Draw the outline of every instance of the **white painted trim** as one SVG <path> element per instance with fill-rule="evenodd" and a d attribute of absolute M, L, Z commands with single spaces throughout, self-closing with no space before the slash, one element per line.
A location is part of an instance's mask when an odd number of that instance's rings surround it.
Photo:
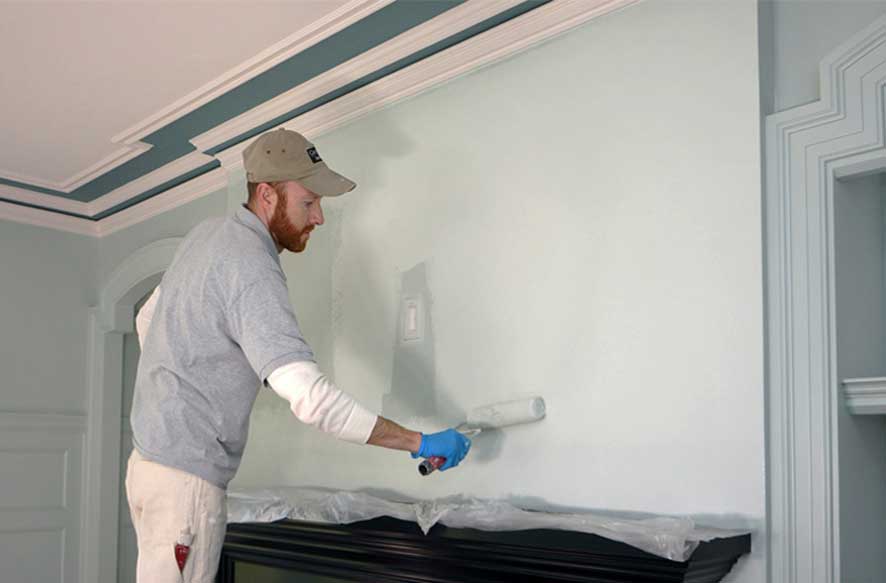
<path fill-rule="evenodd" d="M 4 220 L 82 235 L 91 236 L 97 236 L 94 222 L 90 220 L 67 216 L 55 212 L 37 209 L 0 201 L 0 220 Z"/>
<path fill-rule="evenodd" d="M 113 137 L 111 141 L 130 144 L 141 140 L 148 135 L 273 67 L 390 4 L 394 0 L 353 0 L 268 48 L 158 112 Z"/>
<path fill-rule="evenodd" d="M 71 192 L 99 177 L 105 173 L 131 160 L 153 148 L 150 144 L 139 142 L 128 144 L 115 150 L 96 163 L 66 180 L 56 189 L 65 192 Z"/>
<path fill-rule="evenodd" d="M 318 76 L 208 131 L 193 138 L 191 142 L 201 151 L 208 151 L 257 127 L 327 94 L 349 83 L 361 78 L 480 22 L 492 17 L 522 2 L 522 0 L 470 0 L 445 12 Z"/>
<path fill-rule="evenodd" d="M 533 10 L 459 44 L 401 70 L 286 123 L 313 138 L 367 114 L 489 64 L 508 57 L 596 18 L 639 1 L 635 0 L 557 0 Z M 471 0 L 368 52 L 377 61 L 353 60 L 341 66 L 347 68 L 339 71 L 357 77 L 413 52 L 437 39 L 446 37 L 516 4 L 516 0 Z M 223 187 L 221 175 L 205 178 L 209 173 L 93 224 L 92 235 L 101 237 L 132 225 Z M 282 110 L 288 111 L 295 108 L 311 95 L 326 93 L 328 87 L 312 91 L 312 84 L 325 82 L 327 78 L 321 75 L 310 83 L 299 87 L 195 138 L 191 141 L 205 150 L 273 118 Z M 94 216 L 131 197 L 172 179 L 213 159 L 199 152 L 194 152 L 89 203 L 87 215 Z M 229 173 L 242 167 L 242 151 L 246 146 L 245 141 L 214 156 Z M 33 211 L 31 219 L 49 227 L 48 211 Z M 8 212 L 0 204 L 0 217 L 15 220 L 18 215 Z M 379 9 L 374 3 L 366 2 L 364 10 Z M 352 78 L 338 78 L 339 86 Z M 186 186 L 197 180 L 197 186 Z"/>
<path fill-rule="evenodd" d="M 846 404 L 852 414 L 859 415 L 886 415 L 886 377 L 873 378 L 844 379 L 842 383 L 846 400 Z"/>
<path fill-rule="evenodd" d="M 392 0 L 352 0 L 342 6 L 224 73 L 201 87 L 111 138 L 112 143 L 121 145 L 97 162 L 65 179 L 57 181 L 38 178 L 0 169 L 0 177 L 35 186 L 69 193 L 149 150 L 152 146 L 142 141 L 145 137 L 291 57 L 366 17 L 394 1 Z M 97 214 L 100 210 L 89 215 Z"/>
<path fill-rule="evenodd" d="M 219 168 L 213 170 L 122 211 L 100 220 L 96 224 L 96 233 L 98 237 L 103 237 L 141 222 L 214 192 L 225 189 L 227 185 L 226 173 Z"/>
<path fill-rule="evenodd" d="M 72 217 L 53 212 L 0 201 L 0 220 L 6 220 L 94 237 L 103 237 L 134 225 L 207 195 L 227 188 L 227 180 L 224 170 L 215 169 L 158 195 L 98 221 Z"/>
<path fill-rule="evenodd" d="M 91 216 L 91 210 L 88 203 L 66 199 L 56 196 L 18 187 L 2 184 L 0 184 L 0 198 L 24 203 L 34 205 L 48 209 L 56 209 L 60 211 L 78 214 L 87 217 Z"/>
<path fill-rule="evenodd" d="M 123 334 L 131 331 L 134 305 L 155 286 L 172 261 L 181 239 L 171 238 L 157 241 L 138 250 L 118 265 L 101 287 L 98 306 L 89 310 L 89 322 L 87 400 L 86 461 L 84 466 L 81 532 L 81 582 L 112 583 L 116 578 L 118 513 L 119 507 L 120 448 L 122 385 Z"/>
<path fill-rule="evenodd" d="M 886 18 L 881 18 L 828 56 L 820 65 L 821 101 L 769 116 L 766 121 L 766 211 L 768 335 L 768 459 L 770 535 L 770 581 L 780 583 L 838 583 L 840 579 L 840 538 L 838 418 L 841 404 L 840 381 L 836 378 L 833 186 L 837 178 L 871 171 L 884 155 L 883 89 L 886 84 Z"/>
<path fill-rule="evenodd" d="M 67 200 L 58 197 L 11 186 L 0 185 L 0 196 L 6 199 L 79 214 L 88 217 L 93 217 L 136 196 L 214 161 L 213 157 L 197 152 L 191 152 L 88 203 Z"/>
<path fill-rule="evenodd" d="M 153 147 L 148 144 L 137 142 L 116 149 L 96 163 L 68 178 L 60 181 L 47 180 L 15 173 L 11 171 L 0 169 L 0 178 L 11 180 L 35 186 L 54 190 L 62 192 L 69 193 L 100 176 L 104 173 L 134 158 Z M 56 199 L 59 197 L 50 197 Z"/>
<path fill-rule="evenodd" d="M 637 2 L 637 0 L 558 0 L 529 12 L 423 60 L 281 125 L 296 129 L 311 139 L 365 115 L 462 75 L 510 56 L 598 17 Z M 242 151 L 248 146 L 248 142 L 242 142 L 215 155 L 225 169 L 230 172 L 242 168 Z M 243 125 L 236 118 L 219 127 L 220 131 L 233 122 L 237 128 L 223 135 L 208 132 L 191 141 L 200 147 L 222 142 L 229 137 L 234 137 Z M 278 104 L 272 104 L 267 112 L 262 112 L 266 104 L 247 113 L 257 125 L 276 117 L 280 108 Z M 298 103 L 289 103 L 290 109 L 297 107 Z"/>
<path fill-rule="evenodd" d="M 214 161 L 213 157 L 197 152 L 191 152 L 104 195 L 90 202 L 90 216 L 94 216 L 127 201 L 136 196 Z"/>

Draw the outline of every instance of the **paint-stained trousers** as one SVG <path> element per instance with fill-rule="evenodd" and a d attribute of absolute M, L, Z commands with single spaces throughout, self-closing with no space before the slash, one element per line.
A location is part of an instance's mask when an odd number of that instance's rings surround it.
<path fill-rule="evenodd" d="M 133 450 L 127 465 L 126 488 L 130 511 L 138 542 L 137 583 L 214 583 L 226 526 L 226 503 L 224 490 L 194 475 L 144 459 L 137 451 Z M 179 567 L 179 561 L 185 553 L 185 547 L 187 552 L 182 572 Z"/>

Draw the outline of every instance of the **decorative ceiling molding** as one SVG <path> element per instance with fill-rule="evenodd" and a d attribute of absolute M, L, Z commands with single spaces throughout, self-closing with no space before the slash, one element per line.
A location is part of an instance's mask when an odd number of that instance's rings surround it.
<path fill-rule="evenodd" d="M 17 202 L 46 209 L 52 209 L 64 213 L 68 213 L 85 217 L 91 216 L 89 203 L 71 200 L 22 188 L 0 184 L 0 200 Z"/>
<path fill-rule="evenodd" d="M 328 94 L 345 85 L 375 72 L 381 69 L 515 6 L 521 4 L 524 0 L 470 0 L 462 4 L 310 80 L 206 132 L 191 139 L 191 143 L 200 151 L 208 152 L 256 128 Z"/>
<path fill-rule="evenodd" d="M 133 144 L 188 113 L 193 111 L 280 63 L 370 15 L 393 2 L 395 0 L 353 0 L 343 6 L 279 42 L 151 116 L 128 128 L 112 138 L 113 143 Z"/>
<path fill-rule="evenodd" d="M 60 182 L 48 181 L 33 177 L 21 175 L 10 171 L 0 169 L 0 178 L 14 181 L 25 184 L 53 190 L 64 193 L 69 193 L 95 179 L 103 174 L 151 149 L 152 145 L 139 142 L 136 142 L 117 149 L 111 154 L 88 168 Z M 62 198 L 57 196 L 47 195 L 54 199 Z"/>
<path fill-rule="evenodd" d="M 213 157 L 197 152 L 192 152 L 112 191 L 96 199 L 89 204 L 90 211 L 89 216 L 94 217 L 141 194 L 215 161 Z"/>
<path fill-rule="evenodd" d="M 104 158 L 87 168 L 61 181 L 51 181 L 0 169 L 0 178 L 68 194 L 151 149 L 151 145 L 140 141 L 145 137 L 291 57 L 386 6 L 395 0 L 353 0 L 268 48 L 170 105 L 112 137 L 110 142 L 122 145 Z"/>
<path fill-rule="evenodd" d="M 91 219 L 137 196 L 169 182 L 215 161 L 213 157 L 197 152 L 192 152 L 94 200 L 88 203 L 69 200 L 64 198 L 0 184 L 0 198 L 48 209 L 52 209 L 77 215 L 82 218 Z"/>
<path fill-rule="evenodd" d="M 464 74 L 508 57 L 602 15 L 635 3 L 641 0 L 558 0 L 545 5 L 418 62 L 278 126 L 292 128 L 312 139 L 363 116 Z M 225 169 L 231 171 L 242 168 L 242 152 L 250 143 L 245 141 L 214 155 Z M 279 106 L 268 101 L 268 112 L 262 112 L 263 105 L 248 113 L 254 119 L 272 120 Z M 205 146 L 214 141 L 207 133 L 191 141 L 199 147 Z M 290 110 L 298 105 L 290 103 Z"/>
<path fill-rule="evenodd" d="M 91 236 L 98 236 L 95 226 L 95 222 L 88 219 L 74 217 L 56 212 L 47 211 L 16 204 L 0 201 L 0 219 L 77 234 Z"/>
<path fill-rule="evenodd" d="M 190 140 L 198 149 L 89 203 L 78 203 L 53 196 L 0 185 L 0 198 L 93 218 L 139 195 L 216 161 L 224 168 L 210 171 L 100 220 L 66 216 L 50 210 L 42 210 L 10 204 L 0 204 L 0 218 L 101 237 L 135 224 L 227 186 L 226 173 L 242 168 L 242 152 L 250 141 L 245 140 L 212 155 L 202 153 L 254 129 L 350 81 L 355 80 L 521 4 L 520 0 L 469 0 L 338 67 Z M 538 7 L 340 97 L 279 125 L 297 129 L 312 139 L 365 115 L 462 75 L 510 56 L 596 18 L 642 0 L 557 0 Z M 383 2 L 355 2 L 348 6 L 362 5 L 364 10 L 378 9 Z M 121 139 L 137 139 L 141 134 L 134 130 Z"/>
<path fill-rule="evenodd" d="M 190 180 L 178 186 L 105 218 L 94 222 L 94 236 L 103 237 L 142 222 L 148 219 L 218 191 L 226 189 L 228 182 L 226 173 L 222 169 L 218 168 Z"/>

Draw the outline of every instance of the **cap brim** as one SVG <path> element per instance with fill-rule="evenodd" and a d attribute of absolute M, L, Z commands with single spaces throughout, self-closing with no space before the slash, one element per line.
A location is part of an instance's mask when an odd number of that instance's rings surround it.
<path fill-rule="evenodd" d="M 319 196 L 338 196 L 354 190 L 356 183 L 341 175 L 325 167 L 310 175 L 299 179 L 298 182 Z"/>

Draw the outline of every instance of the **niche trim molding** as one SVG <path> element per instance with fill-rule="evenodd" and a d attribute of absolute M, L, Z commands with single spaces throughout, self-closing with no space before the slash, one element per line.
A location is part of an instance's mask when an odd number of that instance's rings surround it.
<path fill-rule="evenodd" d="M 884 88 L 886 84 L 886 18 L 879 19 L 831 53 L 820 64 L 820 101 L 768 116 L 765 122 L 766 141 L 765 222 L 767 270 L 768 400 L 769 422 L 768 460 L 770 548 L 769 581 L 781 583 L 840 583 L 839 458 L 837 422 L 841 400 L 840 381 L 836 378 L 834 201 L 835 179 L 864 175 L 886 169 L 886 148 L 884 144 Z"/>
<path fill-rule="evenodd" d="M 852 414 L 859 415 L 886 415 L 886 377 L 878 377 L 876 378 L 860 378 L 843 380 L 843 387 L 847 406 Z"/>
<path fill-rule="evenodd" d="M 182 238 L 168 238 L 156 241 L 136 251 L 118 265 L 102 286 L 99 295 L 99 305 L 89 309 L 89 335 L 87 381 L 86 459 L 82 501 L 80 582 L 112 583 L 117 577 L 117 539 L 119 500 L 120 468 L 123 336 L 133 330 L 134 305 L 157 284 L 173 259 Z"/>

